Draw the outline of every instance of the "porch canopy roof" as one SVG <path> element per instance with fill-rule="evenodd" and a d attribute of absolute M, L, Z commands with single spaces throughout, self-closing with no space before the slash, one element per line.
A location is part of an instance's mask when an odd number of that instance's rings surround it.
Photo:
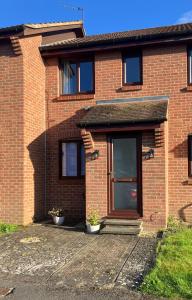
<path fill-rule="evenodd" d="M 167 110 L 168 100 L 163 100 L 155 101 L 144 101 L 115 104 L 101 104 L 86 108 L 86 112 L 82 119 L 78 122 L 77 126 L 81 128 L 101 127 L 122 126 L 130 125 L 134 126 L 142 124 L 150 124 L 148 123 L 158 124 L 163 122 L 167 120 Z"/>

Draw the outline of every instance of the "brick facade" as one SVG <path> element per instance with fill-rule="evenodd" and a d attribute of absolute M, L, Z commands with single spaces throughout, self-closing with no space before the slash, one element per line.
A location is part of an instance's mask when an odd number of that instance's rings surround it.
<path fill-rule="evenodd" d="M 1 172 L 0 189 L 0 219 L 4 221 L 18 223 L 23 223 L 23 166 L 23 126 L 24 122 L 23 117 L 23 83 L 24 79 L 23 68 L 23 60 L 22 56 L 15 56 L 10 42 L 5 42 L 0 45 L 0 107 L 1 105 L 0 114 L 0 168 Z"/>
<path fill-rule="evenodd" d="M 188 178 L 188 162 L 187 139 L 188 134 L 192 132 L 192 95 L 187 86 L 187 47 L 185 43 L 176 45 L 148 46 L 143 46 L 143 85 L 134 87 L 122 88 L 122 56 L 119 50 L 95 52 L 95 95 L 60 96 L 60 86 L 59 61 L 58 57 L 45 58 L 43 63 L 38 47 L 41 43 L 41 35 L 32 37 L 22 38 L 20 42 L 23 55 L 15 56 L 10 43 L 5 42 L 0 48 L 0 99 L 1 103 L 0 120 L 1 124 L 0 165 L 3 174 L 1 184 L 0 194 L 1 199 L 0 219 L 11 222 L 27 224 L 31 222 L 33 217 L 38 219 L 46 215 L 47 211 L 54 206 L 63 207 L 68 221 L 85 219 L 92 209 L 98 209 L 102 218 L 106 216 L 108 204 L 107 193 L 107 140 L 105 134 L 93 134 L 94 148 L 100 150 L 100 158 L 91 162 L 88 154 L 86 158 L 86 174 L 85 179 L 59 179 L 59 141 L 72 138 L 81 139 L 80 129 L 75 125 L 85 113 L 84 107 L 95 105 L 97 100 L 106 100 L 147 96 L 169 96 L 168 113 L 168 121 L 161 124 L 161 145 L 155 145 L 155 132 L 150 130 L 142 132 L 142 150 L 146 151 L 151 147 L 155 149 L 155 158 L 150 160 L 142 160 L 142 181 L 143 215 L 144 226 L 148 230 L 156 230 L 166 225 L 168 215 L 180 217 L 187 221 L 192 221 L 192 203 L 191 199 L 192 187 Z"/>
<path fill-rule="evenodd" d="M 58 140 L 70 136 L 79 137 L 79 131 L 76 127 L 75 123 L 81 115 L 81 109 L 88 105 L 94 105 L 96 100 L 107 99 L 166 95 L 170 98 L 169 103 L 168 124 L 165 124 L 166 130 L 163 127 L 163 142 L 161 147 L 155 149 L 155 159 L 143 162 L 143 211 L 146 228 L 160 228 L 166 225 L 167 215 L 181 216 L 181 209 L 190 204 L 190 195 L 192 188 L 188 183 L 184 184 L 188 179 L 187 136 L 191 131 L 191 116 L 190 109 L 192 104 L 191 99 L 191 93 L 186 91 L 187 83 L 187 58 L 186 45 L 179 46 L 147 47 L 143 48 L 143 74 L 144 82 L 142 87 L 137 90 L 125 91 L 121 89 L 122 75 L 121 53 L 117 51 L 104 52 L 95 55 L 95 99 L 85 100 L 73 99 L 59 98 L 59 91 L 58 87 L 59 73 L 56 60 L 47 63 L 47 73 L 49 101 L 49 125 L 51 154 L 55 153 L 55 159 L 50 159 L 49 162 L 53 166 L 49 169 L 55 174 L 53 183 L 52 192 L 47 192 L 54 203 L 63 196 L 66 202 L 66 194 L 69 195 L 69 199 L 75 199 L 76 190 L 71 189 L 71 183 L 63 182 L 59 182 L 57 169 L 58 163 Z M 95 148 L 99 149 L 101 154 L 100 158 L 95 161 L 87 161 L 86 168 L 86 208 L 87 214 L 94 208 L 98 208 L 102 217 L 107 215 L 107 150 L 106 137 L 101 135 L 94 138 Z M 192 210 L 189 205 L 186 209 L 187 220 L 191 220 L 192 216 Z M 146 141 L 150 136 L 147 132 L 143 134 L 143 149 L 145 149 Z M 74 186 L 79 188 L 79 182 L 74 182 Z M 56 185 L 59 189 L 57 196 Z M 81 185 L 83 190 L 84 183 Z"/>
<path fill-rule="evenodd" d="M 22 55 L 16 55 L 13 51 L 11 43 L 5 41 L 0 47 L 0 102 L 1 108 L 0 113 L 1 135 L 1 149 L 0 162 L 1 176 L 0 199 L 0 220 L 13 223 L 24 224 L 31 223 L 35 217 L 42 217 L 44 208 L 45 178 L 45 143 L 44 139 L 45 127 L 45 68 L 40 54 L 38 48 L 41 43 L 41 37 L 31 37 L 20 40 Z"/>

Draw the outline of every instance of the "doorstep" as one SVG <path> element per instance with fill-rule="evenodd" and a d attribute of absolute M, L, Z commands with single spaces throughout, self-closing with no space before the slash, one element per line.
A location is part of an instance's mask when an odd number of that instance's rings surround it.
<path fill-rule="evenodd" d="M 141 233 L 142 229 L 142 221 L 138 220 L 119 219 L 112 219 L 106 218 L 108 219 L 104 219 L 102 224 L 103 226 L 104 227 L 100 230 L 100 234 L 110 234 L 129 235 L 138 235 Z"/>

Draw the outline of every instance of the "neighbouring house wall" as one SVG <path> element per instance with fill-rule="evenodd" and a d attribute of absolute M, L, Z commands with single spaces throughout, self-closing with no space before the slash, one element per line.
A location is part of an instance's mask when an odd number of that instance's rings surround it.
<path fill-rule="evenodd" d="M 192 221 L 192 199 L 191 201 L 192 187 L 188 179 L 188 167 L 187 138 L 188 134 L 192 132 L 192 94 L 187 88 L 187 56 L 186 45 L 161 46 L 150 46 L 143 48 L 143 86 L 129 87 L 126 90 L 122 88 L 122 68 L 121 53 L 118 51 L 112 51 L 97 53 L 95 57 L 95 96 L 88 98 L 84 96 L 69 96 L 59 97 L 59 73 L 57 59 L 51 59 L 47 60 L 47 76 L 46 87 L 48 106 L 48 119 L 49 123 L 48 130 L 48 189 L 48 208 L 60 202 L 71 210 L 70 215 L 75 208 L 84 205 L 84 199 L 76 195 L 79 190 L 79 196 L 84 188 L 84 183 L 74 182 L 60 181 L 58 171 L 58 140 L 70 137 L 79 137 L 80 133 L 75 124 L 84 112 L 83 107 L 94 105 L 96 100 L 109 100 L 115 98 L 126 98 L 148 96 L 157 96 L 164 95 L 169 96 L 168 122 L 165 126 L 164 131 L 164 142 L 162 147 L 155 150 L 155 159 L 144 163 L 144 171 L 143 176 L 145 176 L 143 184 L 144 198 L 144 219 L 147 227 L 149 228 L 151 212 L 154 211 L 156 216 L 156 224 L 152 225 L 156 230 L 166 224 L 166 218 L 167 214 L 182 217 L 188 221 Z M 86 199 L 87 211 L 94 205 L 100 207 L 102 214 L 105 214 L 107 208 L 106 197 L 106 192 L 107 186 L 99 185 L 99 176 L 100 164 L 106 165 L 106 159 L 102 154 L 96 163 L 87 162 L 86 181 Z M 106 143 L 104 137 L 95 143 L 100 143 L 101 152 L 105 153 Z M 102 174 L 104 184 L 106 181 L 106 170 Z M 97 184 L 93 184 L 95 177 Z M 96 188 L 98 192 L 94 195 Z M 147 168 L 149 163 L 151 168 Z"/>
<path fill-rule="evenodd" d="M 23 172 L 24 167 L 23 158 L 23 142 L 24 138 L 23 133 L 24 127 L 23 104 L 23 84 L 24 80 L 23 67 L 23 57 L 14 55 L 10 41 L 1 42 L 0 45 L 0 173 L 1 171 L 0 180 L 0 221 L 14 223 L 22 224 L 23 222 L 24 209 L 23 204 L 23 185 L 24 187 Z"/>
<path fill-rule="evenodd" d="M 45 66 L 39 51 L 39 46 L 41 45 L 42 37 L 40 36 L 35 36 L 33 37 L 26 37 L 20 40 L 21 47 L 23 55 L 24 79 L 24 97 L 23 110 L 24 124 L 23 157 L 24 161 L 23 178 L 24 183 L 23 200 L 24 213 L 23 220 L 24 224 L 30 223 L 34 220 L 38 220 L 43 218 L 45 213 L 45 133 L 46 129 L 45 100 Z"/>
<path fill-rule="evenodd" d="M 6 222 L 21 224 L 27 224 L 32 222 L 35 214 L 38 218 L 43 215 L 43 208 L 45 204 L 45 127 L 45 68 L 38 48 L 41 43 L 41 37 L 25 38 L 20 41 L 21 50 L 22 54 L 16 56 L 13 51 L 11 43 L 7 41 L 0 45 L 0 142 L 0 168 L 1 172 L 0 189 L 0 220 Z"/>

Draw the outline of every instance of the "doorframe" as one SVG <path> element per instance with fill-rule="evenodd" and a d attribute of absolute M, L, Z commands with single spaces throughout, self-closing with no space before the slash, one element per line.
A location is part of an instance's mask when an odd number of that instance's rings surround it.
<path fill-rule="evenodd" d="M 107 190 L 108 198 L 107 196 L 108 206 L 108 217 L 113 218 L 122 218 L 137 219 L 142 217 L 143 215 L 142 194 L 142 133 L 140 132 L 128 133 L 122 132 L 124 133 L 118 132 L 119 133 L 114 132 L 116 133 L 111 133 L 107 135 L 107 172 L 108 178 L 107 183 L 108 185 Z M 112 139 L 115 138 L 127 138 L 131 137 L 136 138 L 137 158 L 137 189 L 138 203 L 137 212 L 134 212 L 122 210 L 113 210 L 112 204 L 113 204 L 112 194 L 111 173 L 113 161 L 112 148 Z"/>

